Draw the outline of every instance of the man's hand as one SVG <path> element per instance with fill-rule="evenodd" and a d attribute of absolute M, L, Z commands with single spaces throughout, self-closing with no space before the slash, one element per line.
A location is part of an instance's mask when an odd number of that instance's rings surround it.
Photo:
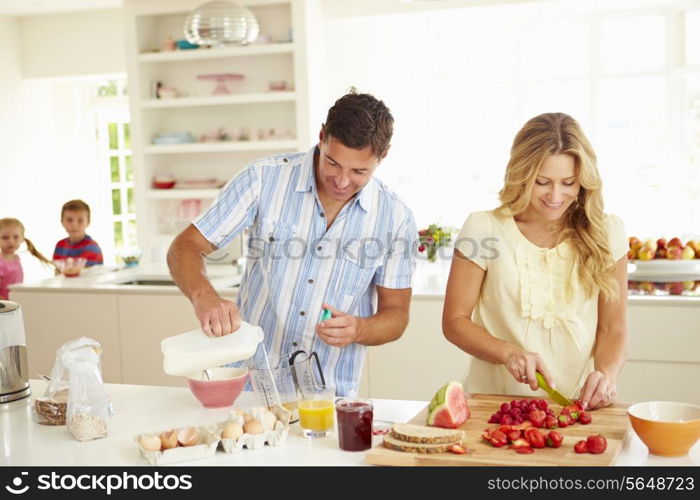
<path fill-rule="evenodd" d="M 356 342 L 360 337 L 364 320 L 337 310 L 328 304 L 323 304 L 323 308 L 331 310 L 332 315 L 331 319 L 321 322 L 316 325 L 316 332 L 320 339 L 331 346 L 338 347 L 343 347 L 349 344 Z"/>
<path fill-rule="evenodd" d="M 214 293 L 201 296 L 192 300 L 196 316 L 200 322 L 203 331 L 206 335 L 218 337 L 232 333 L 239 329 L 241 324 L 242 319 L 236 303 L 223 299 L 219 295 Z"/>

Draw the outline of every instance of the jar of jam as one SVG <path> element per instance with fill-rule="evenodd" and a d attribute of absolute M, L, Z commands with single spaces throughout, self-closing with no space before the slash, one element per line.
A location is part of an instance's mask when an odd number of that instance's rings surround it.
<path fill-rule="evenodd" d="M 336 401 L 336 407 L 339 442 L 340 448 L 345 451 L 362 451 L 371 448 L 372 442 L 372 431 L 373 409 L 371 401 L 366 399 L 350 398 L 344 398 Z"/>

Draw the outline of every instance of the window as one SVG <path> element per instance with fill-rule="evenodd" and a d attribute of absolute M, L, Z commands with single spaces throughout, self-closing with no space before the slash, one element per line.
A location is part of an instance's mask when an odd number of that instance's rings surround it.
<path fill-rule="evenodd" d="M 688 11 L 685 3 L 668 1 L 662 7 L 608 12 L 606 2 L 595 2 L 596 10 L 585 11 L 585 2 L 533 3 L 439 10 L 368 17 L 333 18 L 326 21 L 327 44 L 333 48 L 327 60 L 330 98 L 342 94 L 351 84 L 380 97 L 392 109 L 396 122 L 393 145 L 377 174 L 412 207 L 420 227 L 436 222 L 460 227 L 469 212 L 496 207 L 513 137 L 528 119 L 543 112 L 563 111 L 578 119 L 595 148 L 604 185 L 605 211 L 622 216 L 629 236 L 700 238 L 700 229 L 692 221 L 700 220 L 700 14 L 699 1 Z M 358 32 L 368 34 L 360 39 L 352 35 Z M 372 58 L 356 57 L 371 52 Z M 353 38 L 353 44 L 341 43 Z"/>
<path fill-rule="evenodd" d="M 126 91 L 125 80 L 121 79 L 101 81 L 97 88 L 96 111 L 98 127 L 98 140 L 100 147 L 100 155 L 106 165 L 105 173 L 108 177 L 108 183 L 111 199 L 114 246 L 117 251 L 137 246 L 137 230 L 134 197 L 134 176 L 132 162 L 131 140 L 128 108 L 125 98 Z"/>

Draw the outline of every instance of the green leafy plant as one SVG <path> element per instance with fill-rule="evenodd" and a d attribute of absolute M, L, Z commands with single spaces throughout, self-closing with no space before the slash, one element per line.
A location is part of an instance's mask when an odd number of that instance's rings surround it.
<path fill-rule="evenodd" d="M 447 246 L 452 240 L 452 228 L 445 227 L 435 224 L 430 224 L 427 228 L 419 230 L 419 245 L 418 252 L 427 254 L 427 260 L 430 262 L 435 262 L 437 258 L 438 248 Z"/>

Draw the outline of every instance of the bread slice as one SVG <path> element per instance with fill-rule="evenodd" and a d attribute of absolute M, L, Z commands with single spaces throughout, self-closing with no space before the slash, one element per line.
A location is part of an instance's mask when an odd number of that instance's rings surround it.
<path fill-rule="evenodd" d="M 390 434 L 384 436 L 383 446 L 389 449 L 401 452 L 407 452 L 424 454 L 443 453 L 448 452 L 455 443 L 434 444 L 414 443 L 401 440 L 395 438 Z"/>
<path fill-rule="evenodd" d="M 448 429 L 415 425 L 409 424 L 398 423 L 393 425 L 390 434 L 395 439 L 409 443 L 430 444 L 448 444 L 450 445 L 461 442 L 463 438 L 463 431 L 454 429 Z"/>

